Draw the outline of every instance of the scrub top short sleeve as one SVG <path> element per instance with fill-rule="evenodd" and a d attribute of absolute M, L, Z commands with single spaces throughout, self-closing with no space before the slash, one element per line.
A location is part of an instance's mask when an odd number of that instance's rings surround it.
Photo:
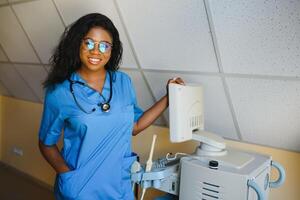
<path fill-rule="evenodd" d="M 134 86 L 132 83 L 131 79 L 129 78 L 130 81 L 131 95 L 134 108 L 134 122 L 137 122 L 141 116 L 142 116 L 144 112 L 138 105 L 135 91 Z"/>
<path fill-rule="evenodd" d="M 64 120 L 60 108 L 58 100 L 60 99 L 56 98 L 55 93 L 48 90 L 47 90 L 45 96 L 43 114 L 41 124 L 39 132 L 39 138 L 42 143 L 46 145 L 53 145 L 57 143 L 61 135 L 62 130 L 64 125 Z"/>

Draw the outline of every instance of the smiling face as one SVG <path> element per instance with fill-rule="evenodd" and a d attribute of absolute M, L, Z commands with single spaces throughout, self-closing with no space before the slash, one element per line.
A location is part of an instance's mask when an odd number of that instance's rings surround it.
<path fill-rule="evenodd" d="M 104 67 L 108 62 L 111 56 L 111 49 L 112 39 L 111 35 L 107 31 L 100 27 L 94 27 L 89 30 L 89 31 L 83 39 L 80 48 L 80 59 L 82 64 L 80 70 L 96 72 L 97 71 L 101 71 L 105 69 Z"/>

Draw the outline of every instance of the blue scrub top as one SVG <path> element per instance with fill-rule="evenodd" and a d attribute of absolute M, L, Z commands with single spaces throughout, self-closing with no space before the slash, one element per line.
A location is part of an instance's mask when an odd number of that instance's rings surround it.
<path fill-rule="evenodd" d="M 102 92 L 103 97 L 96 91 L 86 86 L 78 84 L 73 85 L 75 95 L 78 102 L 87 112 L 96 107 L 96 111 L 90 114 L 84 113 L 76 104 L 70 91 L 70 83 L 67 79 L 62 84 L 57 84 L 53 90 L 47 90 L 45 95 L 44 108 L 39 134 L 39 139 L 46 145 L 53 145 L 57 143 L 63 131 L 63 146 L 61 153 L 66 163 L 72 171 L 62 173 L 57 175 L 54 188 L 56 199 L 61 200 L 117 200 L 129 200 L 134 199 L 132 192 L 130 178 L 130 167 L 136 158 L 136 156 L 131 149 L 131 140 L 134 123 L 142 116 L 143 112 L 138 106 L 134 89 L 132 82 L 129 76 L 123 72 L 118 71 L 112 73 L 112 86 L 113 94 L 110 103 L 111 107 L 109 112 L 103 112 L 97 104 L 109 99 L 110 91 L 110 78 L 107 72 Z M 86 83 L 78 73 L 72 73 L 71 79 Z"/>

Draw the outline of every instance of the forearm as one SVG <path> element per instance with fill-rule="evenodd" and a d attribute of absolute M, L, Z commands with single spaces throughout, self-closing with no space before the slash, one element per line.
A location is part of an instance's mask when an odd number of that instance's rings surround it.
<path fill-rule="evenodd" d="M 158 101 L 150 108 L 146 111 L 144 113 L 137 122 L 134 126 L 133 133 L 133 135 L 137 135 L 137 134 L 145 129 L 153 123 L 162 113 L 168 106 L 168 96 L 166 95 L 163 97 Z"/>
<path fill-rule="evenodd" d="M 43 156 L 47 161 L 54 169 L 57 173 L 61 173 L 66 172 L 70 170 L 66 164 L 64 160 L 59 151 L 58 147 L 56 145 L 50 146 L 48 146 L 44 145 L 40 140 L 39 142 L 39 149 Z"/>

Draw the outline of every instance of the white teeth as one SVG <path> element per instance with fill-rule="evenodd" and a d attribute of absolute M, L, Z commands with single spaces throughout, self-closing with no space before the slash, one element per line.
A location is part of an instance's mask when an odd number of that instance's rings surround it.
<path fill-rule="evenodd" d="M 91 60 L 93 62 L 99 62 L 100 60 L 101 59 L 93 58 L 89 58 L 89 60 Z"/>
<path fill-rule="evenodd" d="M 88 58 L 89 62 L 92 64 L 99 64 L 101 60 L 102 59 L 94 58 Z"/>

